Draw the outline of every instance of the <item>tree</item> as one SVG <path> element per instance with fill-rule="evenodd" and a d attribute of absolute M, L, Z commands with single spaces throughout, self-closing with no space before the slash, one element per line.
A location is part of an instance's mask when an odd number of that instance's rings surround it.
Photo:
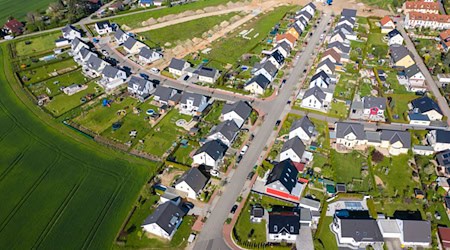
<path fill-rule="evenodd" d="M 394 7 L 398 7 L 399 3 L 398 0 L 393 0 L 392 3 Z"/>
<path fill-rule="evenodd" d="M 372 161 L 376 163 L 379 163 L 383 161 L 384 159 L 384 155 L 380 152 L 378 150 L 374 150 L 372 153 Z"/>

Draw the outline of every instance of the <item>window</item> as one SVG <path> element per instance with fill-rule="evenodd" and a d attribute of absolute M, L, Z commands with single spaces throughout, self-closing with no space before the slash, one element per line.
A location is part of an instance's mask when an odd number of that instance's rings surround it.
<path fill-rule="evenodd" d="M 278 229 L 277 225 L 274 225 L 274 231 L 277 232 L 278 230 Z"/>

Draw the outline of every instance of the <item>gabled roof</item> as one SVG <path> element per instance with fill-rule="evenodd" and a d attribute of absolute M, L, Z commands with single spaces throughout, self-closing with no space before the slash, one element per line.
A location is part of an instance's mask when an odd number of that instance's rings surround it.
<path fill-rule="evenodd" d="M 376 108 L 384 110 L 386 109 L 386 102 L 387 102 L 386 98 L 382 97 L 380 97 L 366 96 L 362 98 L 363 102 L 363 105 L 364 109 L 368 109 L 376 107 Z"/>
<path fill-rule="evenodd" d="M 213 78 L 215 77 L 218 71 L 217 69 L 211 68 L 206 67 L 202 66 L 194 72 L 200 76 L 208 77 Z"/>
<path fill-rule="evenodd" d="M 403 220 L 403 238 L 404 242 L 413 242 L 418 243 L 416 242 L 427 243 L 431 243 L 431 224 L 429 221 L 411 220 Z"/>
<path fill-rule="evenodd" d="M 298 213 L 294 212 L 284 212 L 280 213 L 269 213 L 269 219 L 268 228 L 269 234 L 279 234 L 284 233 L 293 235 L 297 235 L 299 234 L 300 226 L 300 217 Z"/>
<path fill-rule="evenodd" d="M 228 148 L 228 147 L 219 140 L 210 140 L 212 141 L 208 141 L 201 146 L 195 153 L 195 155 L 205 152 L 207 154 L 216 161 L 217 160 L 221 159 L 225 154 Z"/>
<path fill-rule="evenodd" d="M 141 56 L 147 59 L 148 59 L 152 58 L 154 53 L 160 54 L 158 53 L 154 50 L 150 49 L 149 47 L 145 46 L 146 47 L 142 47 L 139 53 L 139 56 Z"/>
<path fill-rule="evenodd" d="M 80 31 L 73 26 L 69 24 L 65 26 L 62 29 L 62 33 L 64 34 L 68 34 L 72 31 L 74 31 L 80 33 L 81 33 Z"/>
<path fill-rule="evenodd" d="M 335 71 L 335 64 L 328 58 L 322 61 L 318 64 L 317 68 L 320 68 L 325 65 L 333 72 Z"/>
<path fill-rule="evenodd" d="M 172 95 L 173 89 L 171 88 L 166 87 L 159 85 L 156 88 L 154 95 L 159 97 L 161 101 L 169 101 L 169 100 Z"/>
<path fill-rule="evenodd" d="M 112 78 L 116 77 L 117 73 L 121 70 L 117 68 L 110 65 L 106 65 L 104 69 L 103 68 L 102 73 L 105 77 Z"/>
<path fill-rule="evenodd" d="M 123 44 L 124 47 L 130 50 L 133 48 L 136 43 L 138 43 L 138 42 L 135 38 L 131 37 L 128 37 L 126 41 Z"/>
<path fill-rule="evenodd" d="M 450 166 L 450 150 L 446 150 L 446 151 L 441 152 L 436 155 L 436 159 L 438 162 L 440 166 L 445 166 L 443 167 Z"/>
<path fill-rule="evenodd" d="M 302 129 L 309 137 L 311 137 L 315 129 L 315 127 L 313 123 L 311 122 L 307 116 L 305 116 L 293 122 L 290 128 L 290 132 L 291 132 L 299 128 L 303 128 Z"/>
<path fill-rule="evenodd" d="M 429 111 L 434 110 L 440 114 L 442 114 L 442 112 L 437 103 L 433 100 L 427 96 L 424 96 L 411 101 L 413 108 L 418 110 L 418 112 L 423 113 L 425 113 Z"/>
<path fill-rule="evenodd" d="M 276 164 L 271 171 L 267 177 L 266 186 L 274 182 L 279 181 L 283 186 L 289 193 L 293 190 L 297 183 L 297 179 L 298 171 L 295 166 L 291 160 L 288 159 L 283 161 Z"/>
<path fill-rule="evenodd" d="M 292 43 L 293 44 L 295 44 L 296 40 L 296 39 L 293 35 L 288 33 L 283 33 L 285 34 L 277 34 L 276 36 L 276 40 L 277 42 L 282 40 L 285 39 Z"/>
<path fill-rule="evenodd" d="M 439 143 L 450 143 L 450 131 L 444 130 L 436 130 L 436 142 Z"/>
<path fill-rule="evenodd" d="M 283 55 L 277 50 L 276 50 L 271 54 L 271 58 L 272 56 L 280 65 L 283 64 L 285 59 Z"/>
<path fill-rule="evenodd" d="M 327 45 L 329 46 L 326 48 L 336 48 L 340 50 L 341 52 L 346 54 L 349 53 L 350 49 L 350 47 L 345 45 L 342 43 L 338 41 L 336 41 Z"/>
<path fill-rule="evenodd" d="M 85 47 L 83 47 L 79 50 L 79 54 L 83 60 L 87 58 L 86 57 L 90 54 L 92 55 L 90 56 L 96 56 L 93 52 Z"/>
<path fill-rule="evenodd" d="M 366 138 L 363 125 L 359 123 L 358 123 L 336 122 L 336 137 L 339 138 L 343 138 L 347 135 L 351 133 L 355 135 L 358 140 L 363 140 Z"/>
<path fill-rule="evenodd" d="M 297 156 L 301 158 L 305 151 L 305 146 L 299 137 L 296 136 L 292 138 L 285 142 L 281 150 L 281 154 L 282 153 L 290 149 L 292 149 Z"/>
<path fill-rule="evenodd" d="M 180 207 L 171 202 L 166 202 L 159 206 L 158 206 L 152 214 L 146 218 L 142 225 L 142 226 L 151 224 L 155 223 L 161 227 L 167 234 L 171 235 L 174 230 L 176 230 L 177 223 L 181 220 L 185 213 Z"/>
<path fill-rule="evenodd" d="M 396 29 L 391 30 L 393 31 L 388 32 L 388 34 L 387 34 L 389 38 L 392 38 L 398 35 L 402 36 L 400 32 Z"/>
<path fill-rule="evenodd" d="M 249 84 L 255 83 L 259 85 L 262 89 L 266 89 L 270 82 L 263 74 L 258 74 L 260 75 L 255 76 L 248 81 L 245 85 L 246 86 L 251 85 Z"/>
<path fill-rule="evenodd" d="M 192 100 L 193 102 L 193 106 L 198 107 L 199 107 L 201 103 L 204 96 L 200 94 L 188 92 L 183 92 L 181 99 L 181 103 L 187 103 L 188 100 Z"/>
<path fill-rule="evenodd" d="M 323 53 L 322 58 L 324 58 L 329 55 L 335 60 L 337 61 L 335 62 L 340 62 L 341 58 L 341 56 L 333 49 L 328 49 Z"/>
<path fill-rule="evenodd" d="M 351 24 L 352 28 L 354 26 L 355 22 L 356 22 L 354 18 L 347 16 L 341 16 L 341 18 L 339 20 L 338 25 L 343 24 L 341 23 L 345 23 L 345 21 L 346 21 Z"/>
<path fill-rule="evenodd" d="M 345 33 L 346 32 L 351 33 L 353 32 L 353 28 L 351 26 L 344 22 L 345 23 L 342 23 L 338 24 L 335 28 L 335 30 L 339 30 Z"/>
<path fill-rule="evenodd" d="M 432 10 L 439 11 L 439 3 L 437 2 L 416 1 L 406 1 L 405 4 L 405 9 L 413 9 L 428 10 Z"/>
<path fill-rule="evenodd" d="M 341 13 L 341 16 L 350 17 L 351 17 L 355 18 L 356 16 L 357 10 L 353 9 L 343 9 Z"/>
<path fill-rule="evenodd" d="M 309 6 L 310 7 L 314 10 L 316 10 L 316 6 L 311 2 L 309 3 L 304 7 L 302 8 L 305 9 L 305 7 Z"/>
<path fill-rule="evenodd" d="M 406 47 L 402 45 L 390 45 L 389 48 L 391 56 L 395 63 L 396 62 L 397 62 L 408 56 L 412 57 L 410 53 Z"/>
<path fill-rule="evenodd" d="M 339 36 L 344 40 L 346 39 L 346 35 L 340 30 L 336 30 L 331 34 L 331 38 L 336 37 L 334 36 Z"/>
<path fill-rule="evenodd" d="M 439 238 L 443 247 L 446 248 L 450 248 L 450 228 L 444 227 L 438 227 L 437 231 L 438 231 Z"/>
<path fill-rule="evenodd" d="M 223 122 L 218 125 L 211 131 L 210 135 L 217 133 L 221 133 L 224 137 L 231 141 L 239 131 L 239 127 L 237 126 L 235 122 L 228 120 Z"/>
<path fill-rule="evenodd" d="M 249 102 L 244 101 L 240 100 L 242 101 L 233 102 L 235 103 L 229 104 L 227 103 L 223 105 L 222 112 L 220 113 L 225 114 L 226 114 L 230 112 L 234 112 L 239 115 L 242 119 L 246 120 L 250 115 L 252 111 L 252 107 L 247 103 Z"/>
<path fill-rule="evenodd" d="M 351 219 L 341 218 L 341 233 L 342 237 L 348 237 L 352 238 L 357 242 L 383 242 L 383 237 L 377 224 L 376 220 L 370 219 Z"/>
<path fill-rule="evenodd" d="M 303 15 L 304 16 L 309 20 L 311 20 L 312 16 L 308 11 L 304 10 L 303 10 L 297 15 Z"/>
<path fill-rule="evenodd" d="M 100 21 L 95 24 L 98 28 L 99 29 L 104 29 L 105 27 L 109 27 L 111 26 L 109 21 L 107 20 L 103 21 Z"/>
<path fill-rule="evenodd" d="M 265 69 L 267 73 L 273 77 L 274 76 L 275 76 L 278 70 L 274 64 L 270 61 L 268 60 L 261 64 L 258 64 L 257 67 L 259 69 Z"/>
<path fill-rule="evenodd" d="M 194 167 L 185 172 L 176 182 L 175 185 L 184 182 L 196 193 L 197 193 L 202 190 L 208 181 L 208 179 L 198 168 Z"/>
<path fill-rule="evenodd" d="M 6 22 L 4 26 L 4 27 L 8 28 L 11 32 L 18 34 L 22 33 L 22 30 L 24 26 L 23 23 L 19 22 L 17 19 L 13 18 Z"/>
<path fill-rule="evenodd" d="M 391 18 L 387 15 L 383 17 L 380 21 L 381 26 L 385 26 L 387 23 L 392 22 L 393 22 Z"/>
<path fill-rule="evenodd" d="M 279 44 L 275 47 L 278 48 L 276 47 L 281 47 L 289 54 L 291 52 L 291 48 L 289 44 L 285 41 L 280 42 L 282 43 L 277 43 Z"/>
<path fill-rule="evenodd" d="M 419 68 L 416 64 L 414 64 L 404 70 L 405 74 L 408 78 L 410 78 L 414 76 L 419 73 L 422 74 Z"/>
<path fill-rule="evenodd" d="M 129 36 L 121 29 L 117 29 L 114 35 L 115 39 L 119 40 L 120 39 L 124 36 L 128 36 L 127 37 Z"/>
<path fill-rule="evenodd" d="M 96 56 L 90 56 L 87 62 L 88 67 L 96 71 L 98 71 L 100 68 L 102 64 L 106 63 L 105 61 L 101 59 Z M 107 65 L 109 65 L 108 62 Z"/>
<path fill-rule="evenodd" d="M 169 63 L 169 68 L 175 69 L 177 70 L 181 70 L 179 71 L 183 70 L 186 63 L 186 61 L 181 59 L 173 58 L 172 57 L 170 64 Z"/>
<path fill-rule="evenodd" d="M 391 145 L 399 141 L 402 143 L 404 149 L 405 148 L 410 148 L 411 146 L 411 136 L 409 132 L 407 131 L 386 130 L 385 130 L 382 130 L 381 135 L 381 140 L 384 141 L 389 141 Z"/>
<path fill-rule="evenodd" d="M 331 79 L 328 74 L 327 74 L 322 70 L 320 71 L 314 75 L 313 76 L 310 81 L 311 82 L 313 82 L 320 78 L 321 79 L 326 83 L 327 83 L 328 86 L 329 84 L 331 80 Z"/>
<path fill-rule="evenodd" d="M 140 77 L 135 76 L 131 76 L 131 78 L 128 83 L 128 85 L 131 89 L 135 85 L 139 86 L 138 87 L 138 91 L 142 91 L 144 90 L 146 86 L 150 81 L 147 80 Z"/>
<path fill-rule="evenodd" d="M 293 30 L 294 28 L 295 30 L 298 34 L 302 34 L 303 30 L 297 23 L 294 23 L 292 26 Z"/>
<path fill-rule="evenodd" d="M 314 96 L 321 102 L 326 98 L 326 94 L 324 93 L 322 89 L 316 86 L 314 86 L 314 87 L 307 90 L 304 94 L 303 99 L 305 99 L 310 96 Z"/>
<path fill-rule="evenodd" d="M 445 41 L 449 39 L 450 37 L 450 30 L 446 30 L 442 31 L 439 35 L 440 38 Z"/>
<path fill-rule="evenodd" d="M 260 204 L 256 204 L 251 207 L 250 215 L 256 218 L 262 218 L 264 215 L 264 209 Z"/>

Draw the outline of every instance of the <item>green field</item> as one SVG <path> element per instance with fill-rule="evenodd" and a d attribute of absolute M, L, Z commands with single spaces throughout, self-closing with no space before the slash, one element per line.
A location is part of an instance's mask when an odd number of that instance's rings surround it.
<path fill-rule="evenodd" d="M 26 85 L 28 85 L 42 81 L 54 76 L 50 73 L 60 72 L 63 73 L 77 68 L 78 66 L 74 60 L 72 59 L 68 59 L 66 60 L 57 62 L 49 64 L 44 65 L 41 67 L 35 68 L 28 70 L 20 71 L 19 75 L 23 80 L 25 76 L 28 80 L 23 82 Z"/>
<path fill-rule="evenodd" d="M 28 39 L 24 39 L 16 43 L 16 51 L 18 56 L 28 56 L 32 54 L 35 54 L 47 51 L 50 51 L 55 48 L 55 40 L 59 38 L 62 35 L 60 31 L 56 32 L 39 36 L 35 36 L 32 38 Z M 31 42 L 31 44 L 26 45 L 26 42 Z"/>
<path fill-rule="evenodd" d="M 162 28 L 141 33 L 138 35 L 145 37 L 144 42 L 152 47 L 158 46 L 167 47 L 163 45 L 166 43 L 172 43 L 168 48 L 173 47 L 177 45 L 177 43 L 182 42 L 188 39 L 197 38 L 201 38 L 202 34 L 212 29 L 215 25 L 219 25 L 221 22 L 229 20 L 229 19 L 234 16 L 238 13 L 232 13 L 224 15 L 207 17 L 191 21 L 170 26 Z"/>
<path fill-rule="evenodd" d="M 20 19 L 24 18 L 29 11 L 42 10 L 47 8 L 49 3 L 54 2 L 54 0 L 26 0 L 18 2 L 13 1 L 9 0 L 0 0 L 0 2 L 2 9 L 0 12 L 0 22 L 3 23 L 7 21 L 8 17 L 12 16 L 16 18 L 16 19 Z"/>
<path fill-rule="evenodd" d="M 0 159 L 0 199 L 2 200 L 0 208 L 0 245 L 5 249 L 29 249 L 33 248 L 56 249 L 64 246 L 78 249 L 82 248 L 103 249 L 110 248 L 125 219 L 135 202 L 142 187 L 155 171 L 155 164 L 135 158 L 101 147 L 93 141 L 81 136 L 45 115 L 25 96 L 19 84 L 14 79 L 4 44 L 0 53 L 0 66 L 4 71 L 0 76 L 2 97 L 0 103 L 0 146 L 3 150 Z"/>
<path fill-rule="evenodd" d="M 81 73 L 81 70 L 77 70 L 66 74 L 60 75 L 56 77 L 34 84 L 30 84 L 28 87 L 33 93 L 36 97 L 41 94 L 46 94 L 49 96 L 54 96 L 62 93 L 60 90 L 61 87 L 65 87 L 74 84 L 83 84 L 89 81 L 89 79 Z M 47 91 L 50 90 L 50 92 Z"/>

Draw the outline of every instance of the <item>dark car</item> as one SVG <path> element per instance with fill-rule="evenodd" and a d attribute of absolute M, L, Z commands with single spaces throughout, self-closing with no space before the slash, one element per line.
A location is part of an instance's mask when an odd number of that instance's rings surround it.
<path fill-rule="evenodd" d="M 249 141 L 250 140 L 251 142 L 254 138 L 255 137 L 253 133 L 250 135 Z"/>
<path fill-rule="evenodd" d="M 282 82 L 282 84 L 286 83 L 286 79 L 283 79 Z"/>
<path fill-rule="evenodd" d="M 139 74 L 143 79 L 148 80 L 149 78 L 149 76 L 147 74 L 141 73 Z"/>
<path fill-rule="evenodd" d="M 239 155 L 236 160 L 236 163 L 240 163 L 240 161 L 241 161 L 243 156 L 241 155 Z"/>
<path fill-rule="evenodd" d="M 277 120 L 275 126 L 279 126 L 281 122 L 281 120 Z"/>
<path fill-rule="evenodd" d="M 254 172 L 253 171 L 249 172 L 249 173 L 247 177 L 247 180 L 251 180 L 253 178 L 254 174 Z"/>
<path fill-rule="evenodd" d="M 193 203 L 186 201 L 186 203 L 185 201 L 183 205 L 189 209 L 190 209 L 190 210 L 194 208 L 195 205 Z"/>
<path fill-rule="evenodd" d="M 304 68 L 303 73 L 306 73 L 307 71 L 307 69 L 305 69 Z"/>
<path fill-rule="evenodd" d="M 230 213 L 234 214 L 236 211 L 238 207 L 239 206 L 235 204 L 232 208 L 230 212 Z"/>
<path fill-rule="evenodd" d="M 182 79 L 185 81 L 189 79 L 189 75 L 187 75 Z"/>
<path fill-rule="evenodd" d="M 291 104 L 291 100 L 288 100 L 287 103 L 288 105 Z"/>

